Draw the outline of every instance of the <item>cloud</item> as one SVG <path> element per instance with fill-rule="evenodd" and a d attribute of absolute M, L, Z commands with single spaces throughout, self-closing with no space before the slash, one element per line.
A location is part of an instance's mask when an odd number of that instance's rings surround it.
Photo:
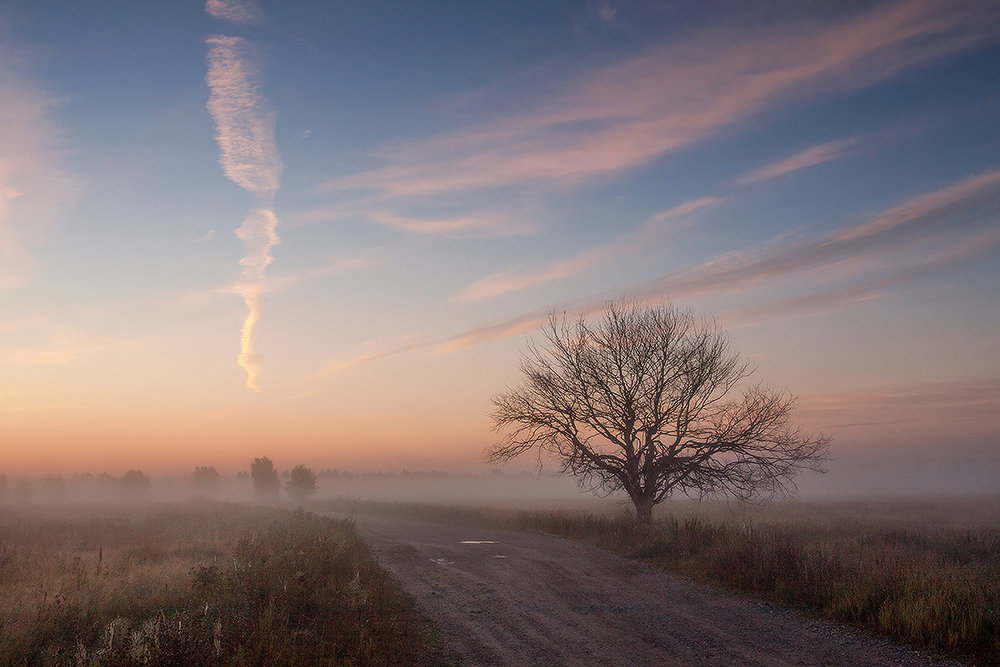
<path fill-rule="evenodd" d="M 497 324 L 482 326 L 474 328 L 443 342 L 438 349 L 445 353 L 457 351 L 465 348 L 531 331 L 539 327 L 545 322 L 544 313 L 536 309 L 532 314 L 513 319 Z"/>
<path fill-rule="evenodd" d="M 825 285 L 807 295 L 766 304 L 729 314 L 733 324 L 763 318 L 786 317 L 872 297 L 880 290 L 999 252 L 1000 244 L 996 213 L 1000 206 L 1000 170 L 980 173 L 953 185 L 918 196 L 855 225 L 844 227 L 816 239 L 788 241 L 778 240 L 755 250 L 719 256 L 698 266 L 677 270 L 617 294 L 598 294 L 556 308 L 571 313 L 584 313 L 598 307 L 607 300 L 622 296 L 647 301 L 691 299 L 697 297 L 749 291 L 770 281 L 793 277 L 824 278 L 823 273 L 846 269 L 855 274 L 875 268 L 875 276 L 843 285 Z M 545 310 L 536 309 L 504 322 L 476 327 L 444 342 L 441 350 L 451 351 L 531 330 L 544 320 Z M 904 256 L 904 265 L 884 270 L 894 256 Z M 931 248 L 931 253 L 922 257 L 913 250 Z"/>
<path fill-rule="evenodd" d="M 360 352 L 354 356 L 333 361 L 323 366 L 317 374 L 317 379 L 322 379 L 354 367 L 388 357 L 426 347 L 428 344 L 419 333 L 406 336 L 382 337 L 365 341 Z"/>
<path fill-rule="evenodd" d="M 259 70 L 256 64 L 257 56 L 251 44 L 241 37 L 212 36 L 205 41 L 209 44 L 207 81 L 210 91 L 208 109 L 216 125 L 216 139 L 220 149 L 220 163 L 227 178 L 247 191 L 259 194 L 273 193 L 280 185 L 282 165 L 274 139 L 275 116 L 260 93 Z"/>
<path fill-rule="evenodd" d="M 255 391 L 259 391 L 258 378 L 260 367 L 260 358 L 253 346 L 255 329 L 261 315 L 261 302 L 266 268 L 273 260 L 270 254 L 271 249 L 280 242 L 276 232 L 278 219 L 274 211 L 268 208 L 261 208 L 252 212 L 237 230 L 236 235 L 243 243 L 248 253 L 240 260 L 244 282 L 240 283 L 240 291 L 248 311 L 241 330 L 238 364 L 247 372 L 247 387 Z"/>
<path fill-rule="evenodd" d="M 300 283 L 336 275 L 343 275 L 367 269 L 382 263 L 385 259 L 386 252 L 381 248 L 375 248 L 354 256 L 334 258 L 322 265 L 296 273 L 275 277 L 267 280 L 265 284 L 266 292 L 280 292 Z"/>
<path fill-rule="evenodd" d="M 386 228 L 405 233 L 454 239 L 469 239 L 502 238 L 518 236 L 531 236 L 538 232 L 538 226 L 526 216 L 514 214 L 508 209 L 501 213 L 491 213 L 476 211 L 462 215 L 448 214 L 415 216 L 398 213 L 386 207 L 386 202 L 369 198 L 358 201 L 339 203 L 333 206 L 326 206 L 293 213 L 291 217 L 292 222 L 300 225 L 334 221 L 355 220 L 364 220 Z M 447 208 L 454 208 L 454 202 L 448 202 Z"/>
<path fill-rule="evenodd" d="M 556 261 L 541 269 L 533 271 L 510 269 L 481 278 L 459 291 L 453 298 L 458 301 L 468 302 L 481 300 L 544 283 L 567 278 L 615 258 L 635 251 L 665 233 L 678 230 L 690 224 L 688 215 L 702 208 L 723 202 L 719 197 L 705 197 L 684 202 L 666 211 L 660 212 L 650 217 L 636 230 L 611 242 L 585 250 L 570 257 Z"/>
<path fill-rule="evenodd" d="M 940 225 L 948 219 L 971 208 L 978 208 L 995 204 L 1000 190 L 1000 170 L 994 170 L 972 176 L 952 186 L 916 197 L 877 216 L 863 224 L 847 228 L 843 232 L 833 236 L 831 240 L 837 243 L 851 243 L 860 239 L 873 238 L 895 231 L 904 231 L 912 227 L 919 229 L 922 221 L 935 226 Z"/>
<path fill-rule="evenodd" d="M 62 152 L 59 148 L 60 131 L 50 116 L 58 101 L 28 77 L 22 65 L 31 60 L 4 36 L 4 27 L 0 27 L 0 93 L 0 178 L 0 290 L 16 289 L 27 283 L 35 274 L 37 264 L 32 250 L 45 239 L 54 219 L 76 195 L 77 186 L 73 179 L 62 167 Z"/>
<path fill-rule="evenodd" d="M 416 218 L 398 215 L 387 211 L 372 211 L 365 214 L 369 219 L 378 224 L 395 230 L 424 235 L 434 235 L 449 238 L 490 238 L 531 235 L 537 230 L 530 224 L 503 216 L 477 213 L 462 216 L 431 218 Z"/>
<path fill-rule="evenodd" d="M 842 156 L 848 148 L 856 143 L 856 139 L 848 138 L 829 142 L 810 147 L 790 157 L 754 170 L 736 179 L 737 184 L 746 185 L 774 179 L 796 171 L 834 160 Z"/>
<path fill-rule="evenodd" d="M 766 303 L 722 313 L 719 318 L 728 327 L 744 326 L 772 320 L 780 320 L 842 309 L 846 305 L 876 298 L 891 288 L 920 278 L 932 272 L 945 270 L 988 257 L 1000 254 L 1000 229 L 989 229 L 951 247 L 923 258 L 917 258 L 902 266 L 893 267 L 869 277 L 812 291 L 795 297 L 770 301 Z"/>
<path fill-rule="evenodd" d="M 116 349 L 133 346 L 134 342 L 108 337 L 94 336 L 75 330 L 50 330 L 46 328 L 34 328 L 31 333 L 36 342 L 30 345 L 8 346 L 0 347 L 0 366 L 27 367 L 57 365 L 73 362 L 109 349 Z"/>
<path fill-rule="evenodd" d="M 951 423 L 985 421 L 995 426 L 995 417 L 1000 411 L 1000 377 L 984 377 L 968 380 L 956 380 L 905 384 L 867 389 L 849 393 L 803 396 L 797 405 L 797 416 L 830 430 L 889 425 L 915 425 L 925 423 Z"/>
<path fill-rule="evenodd" d="M 280 241 L 277 231 L 279 220 L 273 208 L 274 196 L 279 187 L 282 166 L 274 139 L 275 116 L 260 93 L 259 71 L 255 63 L 256 55 L 250 43 L 238 37 L 216 36 L 209 38 L 207 83 L 210 91 L 208 108 L 216 126 L 216 139 L 220 149 L 220 162 L 225 174 L 232 182 L 255 195 L 255 207 L 237 230 L 236 235 L 244 244 L 247 253 L 240 261 L 242 272 L 241 295 L 248 310 L 241 331 L 238 364 L 247 372 L 247 387 L 259 392 L 258 379 L 260 360 L 253 347 L 255 330 L 261 314 L 261 302 L 267 266 L 272 262 L 271 251 Z"/>
<path fill-rule="evenodd" d="M 965 221 L 968 213 L 993 211 L 1000 202 L 1000 170 L 977 175 L 957 184 L 918 197 L 873 217 L 865 223 L 844 228 L 818 239 L 778 244 L 770 248 L 722 256 L 698 267 L 668 273 L 634 290 L 634 296 L 644 297 L 657 295 L 672 298 L 688 298 L 711 292 L 715 294 L 749 287 L 760 282 L 802 271 L 809 271 L 843 261 L 858 260 L 874 252 L 897 251 L 905 244 L 930 240 L 940 235 L 965 231 L 955 225 Z"/>
<path fill-rule="evenodd" d="M 910 68 L 966 49 L 996 35 L 997 15 L 979 2 L 919 0 L 882 4 L 866 12 L 835 22 L 819 20 L 757 26 L 734 22 L 728 27 L 704 31 L 583 75 L 531 109 L 493 123 L 382 151 L 386 167 L 327 181 L 327 190 L 367 189 L 389 196 L 421 196 L 530 182 L 574 183 L 640 166 L 769 108 L 814 95 L 861 88 Z"/>
<path fill-rule="evenodd" d="M 236 24 L 249 25 L 262 23 L 265 18 L 263 10 L 256 0 L 207 0 L 205 7 L 206 12 L 218 19 Z"/>
<path fill-rule="evenodd" d="M 180 297 L 176 300 L 181 303 L 195 303 L 224 295 L 241 295 L 250 288 L 259 290 L 260 295 L 283 292 L 298 284 L 330 276 L 343 275 L 363 270 L 382 263 L 385 259 L 386 251 L 381 248 L 375 248 L 354 256 L 332 258 L 322 265 L 294 273 L 275 276 L 268 276 L 259 281 L 254 281 L 249 284 L 239 283 L 191 292 Z"/>
<path fill-rule="evenodd" d="M 729 328 L 841 309 L 846 305 L 877 297 L 886 290 L 932 273 L 966 265 L 970 262 L 1000 254 L 1000 229 L 995 218 L 979 231 L 948 239 L 950 246 L 939 249 L 940 235 L 929 233 L 931 252 L 924 256 L 904 254 L 905 261 L 897 266 L 890 264 L 891 254 L 868 254 L 863 247 L 853 246 L 849 249 L 854 255 L 832 250 L 826 257 L 805 263 L 793 259 L 798 252 L 812 253 L 812 249 L 890 215 L 901 221 L 905 217 L 912 223 L 920 223 L 922 217 L 936 218 L 941 227 L 951 230 L 947 209 L 960 213 L 967 208 L 968 200 L 983 194 L 968 185 L 975 182 L 983 189 L 989 190 L 994 181 L 985 174 L 911 200 L 864 223 L 836 231 L 812 242 L 786 244 L 760 253 L 743 255 L 750 279 L 730 275 L 740 260 L 735 257 L 718 258 L 690 270 L 703 276 L 688 285 L 688 291 L 663 292 L 643 286 L 617 294 L 602 294 L 566 302 L 552 308 L 572 316 L 586 316 L 602 308 L 607 300 L 622 296 L 649 302 L 751 289 L 764 281 L 790 276 L 805 270 L 817 271 L 842 267 L 843 262 L 863 258 L 867 260 L 864 266 L 849 266 L 852 275 L 874 267 L 874 274 L 839 284 L 807 287 L 804 294 L 784 299 L 771 299 L 755 305 L 722 313 L 719 319 Z M 442 340 L 407 339 L 402 344 L 385 338 L 367 344 L 370 348 L 351 358 L 335 362 L 326 367 L 323 376 L 385 357 L 430 347 L 440 353 L 448 353 L 536 330 L 546 321 L 549 308 L 537 308 L 503 321 L 478 326 Z M 979 208 L 989 212 L 995 209 L 991 199 L 980 199 Z M 697 210 L 689 202 L 670 210 Z M 650 218 L 662 221 L 671 217 L 661 214 Z M 910 216 L 898 216 L 901 210 L 909 210 Z M 900 248 L 889 243 L 892 252 Z M 686 271 L 679 271 L 671 275 L 682 275 Z"/>
<path fill-rule="evenodd" d="M 470 284 L 454 295 L 453 299 L 462 302 L 470 302 L 482 300 L 552 281 L 564 279 L 586 270 L 608 259 L 617 252 L 617 248 L 610 244 L 579 253 L 569 258 L 557 261 L 541 269 L 527 272 L 511 269 L 489 275 Z"/>

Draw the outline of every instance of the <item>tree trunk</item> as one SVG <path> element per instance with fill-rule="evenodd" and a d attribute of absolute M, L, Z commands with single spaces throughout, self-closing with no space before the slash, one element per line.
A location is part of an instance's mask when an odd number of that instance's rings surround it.
<path fill-rule="evenodd" d="M 636 519 L 636 523 L 649 526 L 652 522 L 652 511 L 654 504 L 652 497 L 641 496 L 632 498 L 635 507 Z"/>

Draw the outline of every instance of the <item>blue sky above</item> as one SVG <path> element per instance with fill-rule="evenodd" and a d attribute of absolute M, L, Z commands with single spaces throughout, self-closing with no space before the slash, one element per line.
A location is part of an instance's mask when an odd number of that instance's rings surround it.
<path fill-rule="evenodd" d="M 958 441 L 939 456 L 957 466 L 1000 465 L 1000 306 L 996 292 L 1000 253 L 1000 15 L 983 2 L 735 3 L 570 2 L 532 3 L 212 2 L 75 4 L 13 0 L 0 8 L 0 322 L 0 409 L 8 414 L 3 441 L 32 443 L 34 451 L 11 460 L 12 469 L 32 469 L 64 450 L 68 434 L 84 434 L 66 465 L 76 469 L 97 441 L 135 442 L 152 427 L 161 433 L 134 465 L 185 468 L 215 446 L 221 468 L 246 456 L 245 447 L 270 448 L 317 464 L 474 466 L 489 441 L 489 395 L 517 380 L 517 352 L 549 308 L 581 313 L 619 296 L 669 301 L 717 316 L 767 381 L 799 393 L 802 424 L 831 432 L 840 461 L 889 455 L 898 439 L 930 452 L 945 437 Z M 937 409 L 957 416 L 957 424 L 937 419 Z"/>

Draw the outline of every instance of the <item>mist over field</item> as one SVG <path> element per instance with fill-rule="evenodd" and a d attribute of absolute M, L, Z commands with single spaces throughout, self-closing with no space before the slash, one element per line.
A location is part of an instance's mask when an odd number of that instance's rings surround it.
<path fill-rule="evenodd" d="M 493 431 L 491 398 L 520 385 L 520 354 L 543 339 L 548 315 L 598 318 L 610 303 L 667 304 L 715 322 L 755 373 L 748 383 L 797 397 L 788 423 L 830 438 L 830 474 L 798 478 L 803 493 L 980 493 L 996 486 L 1000 435 L 1000 311 L 994 286 L 1000 263 L 997 89 L 998 18 L 980 2 L 932 0 L 820 3 L 781 13 L 766 3 L 554 2 L 444 8 L 288 5 L 248 0 L 93 11 L 14 0 L 0 12 L 0 313 L 0 473 L 12 479 L 142 471 L 153 479 L 182 477 L 201 464 L 234 476 L 253 456 L 270 455 L 283 470 L 298 465 L 364 472 L 410 469 L 490 474 L 483 454 L 503 436 Z M 527 458 L 504 470 L 531 470 Z"/>
<path fill-rule="evenodd" d="M 622 494 L 596 494 L 580 485 L 572 476 L 559 475 L 553 463 L 540 469 L 494 469 L 481 472 L 413 471 L 354 472 L 316 467 L 317 487 L 310 500 L 341 498 L 382 502 L 518 508 L 628 511 L 628 497 Z M 828 464 L 829 471 L 823 475 L 800 477 L 797 492 L 786 498 L 776 498 L 771 502 L 842 500 L 924 500 L 968 498 L 996 501 L 1000 481 L 1000 473 L 990 460 L 968 459 L 947 464 L 932 459 L 901 462 L 893 457 L 881 459 L 835 459 Z M 43 475 L 39 477 L 6 477 L 0 484 L 0 501 L 15 504 L 88 504 L 97 503 L 174 502 L 200 498 L 237 502 L 261 502 L 248 475 L 221 475 L 217 485 L 206 487 L 193 482 L 189 476 L 148 476 L 148 485 L 131 486 L 118 475 L 78 473 L 69 475 Z M 679 493 L 675 500 L 684 507 L 698 500 Z M 297 502 L 283 490 L 276 500 L 290 505 Z M 711 497 L 703 502 L 713 506 Z M 669 500 L 664 511 L 671 511 Z"/>
<path fill-rule="evenodd" d="M 0 1 L 0 666 L 279 665 L 900 665 L 1000 664 L 1000 30 L 998 5 L 980 0 L 785 1 L 573 0 L 443 3 L 225 1 L 93 3 Z"/>

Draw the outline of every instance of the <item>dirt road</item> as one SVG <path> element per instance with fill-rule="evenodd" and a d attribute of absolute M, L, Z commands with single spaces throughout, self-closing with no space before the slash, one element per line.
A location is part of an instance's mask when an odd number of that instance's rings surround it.
<path fill-rule="evenodd" d="M 361 534 L 445 636 L 446 643 L 467 665 L 903 665 L 908 666 L 958 664 L 937 660 L 904 647 L 773 605 L 741 599 L 583 544 L 554 537 L 362 514 L 355 516 Z"/>

